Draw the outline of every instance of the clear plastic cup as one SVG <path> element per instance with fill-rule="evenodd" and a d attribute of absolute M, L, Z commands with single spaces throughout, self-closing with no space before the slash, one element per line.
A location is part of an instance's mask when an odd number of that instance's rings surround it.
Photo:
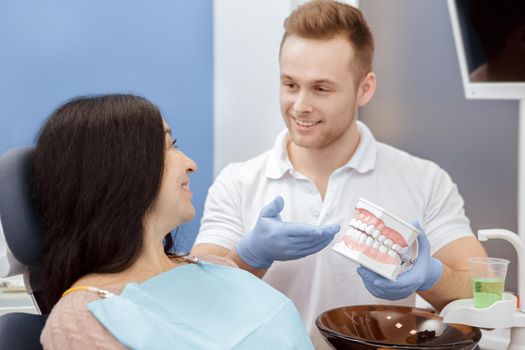
<path fill-rule="evenodd" d="M 470 269 L 474 302 L 474 306 L 477 308 L 484 308 L 488 307 L 497 301 L 502 299 L 502 295 L 504 288 L 507 269 L 509 262 L 508 260 L 504 259 L 485 257 L 476 257 L 474 258 L 469 258 Z"/>

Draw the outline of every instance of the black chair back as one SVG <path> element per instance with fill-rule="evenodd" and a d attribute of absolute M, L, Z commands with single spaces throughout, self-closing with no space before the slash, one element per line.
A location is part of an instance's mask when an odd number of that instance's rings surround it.
<path fill-rule="evenodd" d="M 23 273 L 27 292 L 32 296 L 37 311 L 46 314 L 50 312 L 43 307 L 38 276 L 42 258 L 44 243 L 44 239 L 41 221 L 33 203 L 32 178 L 31 170 L 34 148 L 26 147 L 8 150 L 0 156 L 0 234 L 4 234 L 2 240 L 8 246 L 3 248 L 7 255 L 0 263 L 13 265 L 11 266 L 2 266 L 3 277 Z M 0 317 L 0 349 L 42 349 L 39 338 L 48 315 L 37 315 L 22 313 L 8 313 Z"/>
<path fill-rule="evenodd" d="M 35 315 L 23 313 L 8 313 L 0 317 L 0 349 L 25 350 L 38 350 L 42 349 L 40 341 L 40 335 L 45 324 L 47 316 L 41 315 Z"/>

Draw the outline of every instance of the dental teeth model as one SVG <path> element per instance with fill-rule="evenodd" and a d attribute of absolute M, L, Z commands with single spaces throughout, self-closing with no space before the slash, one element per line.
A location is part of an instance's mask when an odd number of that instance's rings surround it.
<path fill-rule="evenodd" d="M 395 281 L 399 273 L 406 271 L 417 257 L 417 237 L 419 233 L 416 228 L 386 211 L 380 207 L 360 197 L 359 199 L 346 233 L 341 240 L 332 247 L 333 250 L 386 278 Z"/>

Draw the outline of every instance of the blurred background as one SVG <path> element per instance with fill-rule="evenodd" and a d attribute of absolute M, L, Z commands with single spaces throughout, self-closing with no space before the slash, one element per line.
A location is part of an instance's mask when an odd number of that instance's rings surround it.
<path fill-rule="evenodd" d="M 198 163 L 199 169 L 192 177 L 192 189 L 198 214 L 194 220 L 180 229 L 177 236 L 180 250 L 188 250 L 193 243 L 207 190 L 215 175 L 229 162 L 245 160 L 271 147 L 276 135 L 283 127 L 278 104 L 278 51 L 282 30 L 282 21 L 300 1 L 288 0 L 135 0 L 45 1 L 0 1 L 0 153 L 12 147 L 32 145 L 42 121 L 61 103 L 77 95 L 117 92 L 142 94 L 158 105 L 183 150 Z M 374 67 L 378 81 L 377 95 L 360 113 L 360 117 L 372 130 L 377 139 L 437 163 L 450 173 L 464 199 L 473 230 L 484 228 L 503 228 L 516 232 L 518 117 L 517 101 L 483 100 L 467 100 L 464 96 L 446 1 L 409 0 L 360 0 L 359 4 L 375 36 L 376 48 Z M 497 240 L 484 243 L 490 256 L 511 259 L 506 289 L 516 291 L 516 257 L 510 245 Z"/>
<path fill-rule="evenodd" d="M 478 229 L 501 228 L 517 232 L 518 119 L 518 102 L 499 100 L 469 100 L 465 98 L 447 5 L 445 1 L 398 0 L 394 1 L 360 0 L 360 6 L 375 36 L 376 46 L 374 69 L 378 78 L 378 89 L 375 97 L 369 105 L 362 110 L 361 119 L 370 127 L 377 139 L 437 163 L 451 175 L 464 199 L 466 212 L 475 233 Z M 516 291 L 516 271 L 517 263 L 515 251 L 509 243 L 501 240 L 490 240 L 483 244 L 490 256 L 505 258 L 511 260 L 506 281 L 507 290 Z"/>
<path fill-rule="evenodd" d="M 456 183 L 465 201 L 466 212 L 475 233 L 478 229 L 501 228 L 517 232 L 518 101 L 508 100 L 467 100 L 464 93 L 450 19 L 446 1 L 395 0 L 360 0 L 358 3 L 374 35 L 376 48 L 373 68 L 377 76 L 378 88 L 375 96 L 369 104 L 360 111 L 360 119 L 370 127 L 376 139 L 437 163 L 448 172 Z M 293 7 L 305 1 L 256 1 L 216 0 L 214 9 L 215 61 L 215 141 L 214 145 L 215 174 L 229 162 L 245 160 L 271 147 L 278 131 L 284 128 L 278 105 L 278 52 L 282 29 L 282 22 Z M 511 245 L 503 240 L 491 240 L 483 243 L 490 256 L 505 258 L 511 261 L 506 281 L 506 290 L 516 291 L 516 254 Z M 248 14 L 249 20 L 235 14 Z"/>
<path fill-rule="evenodd" d="M 213 67 L 212 0 L 181 1 L 163 0 L 150 1 L 106 0 L 74 1 L 60 0 L 40 1 L 36 0 L 0 1 L 0 153 L 12 147 L 32 145 L 40 127 L 49 114 L 59 105 L 75 96 L 106 93 L 130 93 L 144 96 L 157 105 L 170 126 L 180 148 L 196 161 L 199 170 L 190 178 L 197 210 L 197 219 L 179 228 L 176 238 L 179 247 L 191 246 L 199 225 L 203 202 L 212 179 L 213 149 Z"/>

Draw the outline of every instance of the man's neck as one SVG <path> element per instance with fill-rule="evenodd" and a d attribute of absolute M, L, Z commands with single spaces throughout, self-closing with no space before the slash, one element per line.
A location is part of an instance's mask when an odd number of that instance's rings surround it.
<path fill-rule="evenodd" d="M 357 124 L 353 124 L 349 130 L 338 139 L 326 147 L 320 148 L 306 148 L 298 146 L 289 140 L 287 148 L 289 158 L 295 170 L 308 178 L 315 184 L 323 199 L 325 194 L 330 175 L 336 170 L 348 162 L 354 154 L 360 142 L 360 136 Z"/>

